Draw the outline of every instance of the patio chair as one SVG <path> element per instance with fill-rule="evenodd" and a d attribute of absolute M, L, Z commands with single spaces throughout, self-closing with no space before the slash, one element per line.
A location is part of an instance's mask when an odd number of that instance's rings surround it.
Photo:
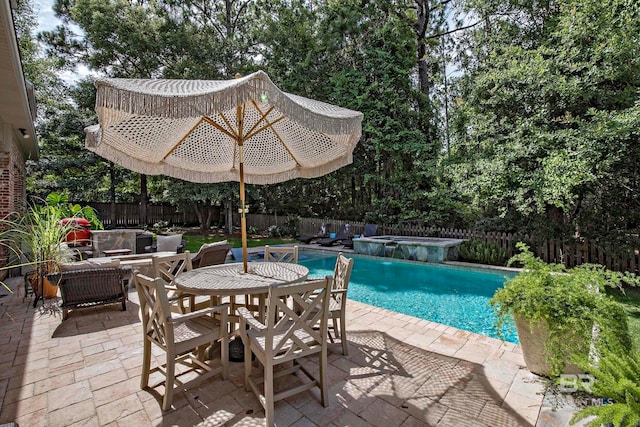
<path fill-rule="evenodd" d="M 165 375 L 165 388 L 162 406 L 163 411 L 168 410 L 172 404 L 175 383 L 181 391 L 221 373 L 223 379 L 227 379 L 228 367 L 228 343 L 226 329 L 229 304 L 223 304 L 182 315 L 172 313 L 163 280 L 159 278 L 153 279 L 137 273 L 134 277 L 135 286 L 139 296 L 144 338 L 143 361 L 140 387 L 144 389 L 148 387 L 150 373 L 159 372 Z M 214 342 L 220 340 L 220 352 L 221 366 L 214 369 L 204 358 L 206 348 Z M 152 344 L 156 345 L 166 353 L 166 363 L 161 366 L 151 369 Z M 196 372 L 200 375 L 182 383 L 180 376 Z M 176 375 L 175 368 L 176 362 L 189 368 Z M 211 316 L 214 312 L 220 316 L 220 321 Z"/>
<path fill-rule="evenodd" d="M 158 235 L 155 241 L 149 246 L 145 246 L 144 250 L 146 253 L 159 252 L 169 252 L 182 253 L 186 245 L 186 241 L 182 238 L 182 234 L 177 234 L 173 235 Z"/>
<path fill-rule="evenodd" d="M 313 242 L 322 238 L 326 238 L 330 236 L 329 235 L 331 228 L 331 223 L 323 223 L 320 228 L 316 235 L 308 236 L 301 236 L 297 239 L 302 243 L 309 244 Z"/>
<path fill-rule="evenodd" d="M 327 375 L 327 335 L 330 277 L 323 279 L 285 286 L 275 286 L 269 289 L 268 306 L 265 324 L 259 323 L 245 307 L 238 310 L 240 317 L 240 332 L 244 348 L 244 368 L 245 390 L 253 390 L 265 410 L 267 426 L 274 426 L 274 403 L 279 400 L 310 389 L 317 386 L 320 390 L 321 404 L 325 407 L 329 405 Z M 299 371 L 303 373 L 312 381 L 274 393 L 274 379 Z M 315 354 L 319 355 L 319 368 L 317 376 L 298 363 L 297 359 Z M 263 367 L 263 378 L 255 378 L 251 376 L 252 366 L 251 355 L 252 351 Z M 280 298 L 285 295 L 289 295 L 301 310 L 295 311 Z M 292 361 L 294 366 L 274 372 L 275 366 Z M 287 380 L 295 378 L 290 375 Z M 319 328 L 313 328 L 319 324 Z"/>
<path fill-rule="evenodd" d="M 298 263 L 298 246 L 288 247 L 272 247 L 268 245 L 265 245 L 264 254 L 264 262 L 273 262 Z"/>
<path fill-rule="evenodd" d="M 195 304 L 195 296 L 191 295 L 186 295 L 177 289 L 173 282 L 176 276 L 183 272 L 192 270 L 192 265 L 189 251 L 173 255 L 157 255 L 152 257 L 152 261 L 153 277 L 162 279 L 168 294 L 169 301 L 174 312 L 183 313 L 193 309 Z M 189 309 L 184 305 L 187 300 L 189 301 Z"/>
<path fill-rule="evenodd" d="M 288 247 L 272 247 L 268 245 L 265 245 L 264 254 L 264 261 L 269 262 L 298 263 L 298 246 Z M 260 305 L 259 304 L 260 298 L 256 295 L 245 295 L 244 300 L 244 305 L 242 303 L 238 303 L 234 300 L 232 300 L 232 306 L 231 313 L 233 314 L 238 308 L 243 306 L 245 307 L 255 314 L 259 312 Z M 281 298 L 286 299 L 286 295 Z"/>
<path fill-rule="evenodd" d="M 375 224 L 365 224 L 363 232 L 361 236 L 363 237 L 367 237 L 374 236 L 377 234 L 377 225 Z M 353 240 L 354 239 L 351 238 L 347 239 L 342 241 L 342 242 L 345 248 L 353 248 Z"/>
<path fill-rule="evenodd" d="M 347 258 L 341 253 L 339 253 L 336 262 L 330 296 L 329 309 L 329 313 L 332 319 L 334 333 L 341 341 L 343 355 L 348 356 L 348 345 L 346 337 L 346 325 L 345 320 L 348 285 L 354 262 L 353 258 Z M 332 343 L 333 339 L 329 333 L 329 337 Z"/>
<path fill-rule="evenodd" d="M 200 249 L 191 260 L 192 266 L 194 269 L 208 266 L 221 264 L 225 263 L 227 255 L 232 246 L 225 241 L 208 244 L 203 244 Z"/>
<path fill-rule="evenodd" d="M 327 247 L 335 245 L 335 244 L 351 238 L 350 224 L 343 224 L 340 229 L 340 230 L 335 237 L 331 237 L 318 240 L 317 243 L 323 246 L 327 246 Z"/>

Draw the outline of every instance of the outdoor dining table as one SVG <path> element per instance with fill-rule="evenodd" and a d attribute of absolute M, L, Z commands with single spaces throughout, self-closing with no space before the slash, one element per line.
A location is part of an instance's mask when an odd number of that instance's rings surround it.
<path fill-rule="evenodd" d="M 305 281 L 309 273 L 309 268 L 298 264 L 271 262 L 251 262 L 247 273 L 243 272 L 243 263 L 233 263 L 204 267 L 185 272 L 176 277 L 174 283 L 177 289 L 187 294 L 217 297 L 245 295 L 258 295 L 261 300 L 260 307 L 264 306 L 264 299 L 268 293 L 271 286 L 291 284 Z"/>
<path fill-rule="evenodd" d="M 231 263 L 199 268 L 182 273 L 175 278 L 174 283 L 177 289 L 187 294 L 200 295 L 206 295 L 217 301 L 226 296 L 233 298 L 240 295 L 257 295 L 259 300 L 259 320 L 264 321 L 266 303 L 265 300 L 271 286 L 292 284 L 305 281 L 309 273 L 309 268 L 297 264 L 273 262 L 250 262 L 248 268 L 248 273 L 244 272 L 243 263 Z M 229 343 L 229 354 L 230 360 L 240 362 L 244 360 L 244 348 L 240 340 L 236 338 Z"/>

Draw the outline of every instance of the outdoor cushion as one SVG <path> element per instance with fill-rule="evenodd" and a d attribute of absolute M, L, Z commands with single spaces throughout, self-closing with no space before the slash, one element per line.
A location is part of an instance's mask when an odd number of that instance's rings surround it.
<path fill-rule="evenodd" d="M 166 236 L 162 235 L 157 235 L 157 252 L 176 252 L 178 247 L 181 245 L 182 238 L 182 234 L 177 234 L 173 235 Z"/>
<path fill-rule="evenodd" d="M 204 249 L 215 246 L 220 246 L 229 244 L 227 240 L 223 240 L 223 241 L 208 243 L 206 243 L 202 244 L 200 249 L 199 252 L 203 250 Z"/>
<path fill-rule="evenodd" d="M 102 259 L 95 258 L 83 261 L 68 263 L 60 263 L 59 266 L 61 271 L 87 270 L 99 268 L 120 268 L 120 260 Z"/>

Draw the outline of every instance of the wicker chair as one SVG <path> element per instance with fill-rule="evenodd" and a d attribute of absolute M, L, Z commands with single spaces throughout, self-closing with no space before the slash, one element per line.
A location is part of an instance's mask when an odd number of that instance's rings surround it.
<path fill-rule="evenodd" d="M 143 361 L 141 379 L 141 389 L 148 388 L 150 373 L 159 372 L 165 375 L 162 409 L 166 411 L 171 407 L 175 383 L 180 390 L 187 389 L 220 373 L 223 379 L 227 379 L 228 367 L 228 341 L 226 328 L 229 305 L 223 304 L 185 314 L 172 314 L 163 279 L 153 279 L 137 273 L 133 278 L 139 296 L 144 336 Z M 220 350 L 221 366 L 214 369 L 204 358 L 206 348 L 214 342 L 220 340 Z M 166 363 L 151 370 L 152 343 L 156 345 L 166 353 Z M 184 382 L 180 381 L 181 376 L 195 372 L 201 375 Z M 176 376 L 175 363 L 179 363 L 189 368 Z M 212 317 L 214 313 L 220 315 L 219 321 Z"/>
<path fill-rule="evenodd" d="M 225 263 L 227 255 L 232 246 L 233 245 L 227 244 L 217 245 L 203 245 L 197 254 L 191 259 L 193 269 L 214 265 L 217 265 Z"/>
<path fill-rule="evenodd" d="M 267 316 L 265 325 L 255 319 L 247 309 L 242 307 L 237 310 L 240 316 L 240 332 L 244 346 L 244 366 L 245 390 L 254 392 L 265 409 L 267 426 L 274 426 L 274 402 L 317 386 L 320 388 L 321 405 L 328 406 L 327 359 L 327 333 L 330 281 L 329 277 L 320 280 L 310 281 L 299 284 L 272 287 L 269 292 Z M 304 373 L 311 381 L 283 391 L 274 392 L 274 379 L 298 371 Z M 319 369 L 317 377 L 297 363 L 297 359 L 315 354 L 319 355 Z M 263 366 L 264 374 L 262 378 L 251 378 L 252 364 L 252 351 Z M 299 309 L 295 311 L 280 297 L 288 294 Z M 279 370 L 274 374 L 274 366 L 293 361 L 293 367 Z"/>
<path fill-rule="evenodd" d="M 130 269 L 126 267 L 111 267 L 109 268 L 98 268 L 64 271 L 58 274 L 49 276 L 52 283 L 58 283 L 62 299 L 63 320 L 67 320 L 70 309 L 78 309 L 116 303 L 121 303 L 122 311 L 126 310 L 127 291 L 124 280 L 130 273 Z"/>

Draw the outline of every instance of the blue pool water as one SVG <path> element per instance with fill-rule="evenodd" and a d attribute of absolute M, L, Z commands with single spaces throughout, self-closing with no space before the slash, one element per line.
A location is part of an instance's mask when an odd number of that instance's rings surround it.
<path fill-rule="evenodd" d="M 355 259 L 348 292 L 348 298 L 375 306 L 495 338 L 500 338 L 495 328 L 496 318 L 488 302 L 498 288 L 503 286 L 507 277 L 511 277 L 516 273 L 481 269 L 471 269 L 366 257 L 350 256 Z M 336 255 L 312 255 L 310 251 L 304 251 L 310 257 L 299 262 L 309 268 L 311 278 L 322 277 L 333 274 Z M 506 341 L 518 343 L 517 335 L 511 323 L 503 329 L 503 337 Z"/>

